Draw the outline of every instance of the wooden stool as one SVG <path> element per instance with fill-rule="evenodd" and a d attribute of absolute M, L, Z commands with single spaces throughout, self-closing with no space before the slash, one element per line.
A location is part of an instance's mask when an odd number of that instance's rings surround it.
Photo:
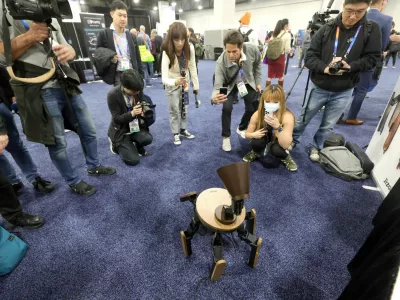
<path fill-rule="evenodd" d="M 213 252 L 214 258 L 212 272 L 210 278 L 212 280 L 219 280 L 224 271 L 226 266 L 226 262 L 223 257 L 222 252 L 222 246 L 221 233 L 237 231 L 239 238 L 247 243 L 251 245 L 251 253 L 248 261 L 248 265 L 255 268 L 257 264 L 260 247 L 262 242 L 262 238 L 256 238 L 255 234 L 256 224 L 256 213 L 254 209 L 246 213 L 244 206 L 241 214 L 237 216 L 234 222 L 230 224 L 223 224 L 215 217 L 216 209 L 222 205 L 231 205 L 231 197 L 227 190 L 219 188 L 212 188 L 203 191 L 198 197 L 196 193 L 191 193 L 181 196 L 181 202 L 189 201 L 194 205 L 195 211 L 191 222 L 187 230 L 180 232 L 182 246 L 185 257 L 189 257 L 192 253 L 191 240 L 199 228 L 200 224 L 202 224 L 215 233 L 213 240 Z"/>

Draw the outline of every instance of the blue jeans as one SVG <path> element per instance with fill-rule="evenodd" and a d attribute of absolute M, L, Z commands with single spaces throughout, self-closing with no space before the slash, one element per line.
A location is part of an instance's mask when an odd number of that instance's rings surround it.
<path fill-rule="evenodd" d="M 51 117 L 52 117 L 55 140 L 55 145 L 49 145 L 48 150 L 53 163 L 69 185 L 78 184 L 81 180 L 77 173 L 76 169 L 72 166 L 66 151 L 67 143 L 65 137 L 64 118 L 63 120 L 62 111 L 67 104 L 62 90 L 57 88 L 42 89 L 42 97 Z M 86 151 L 86 160 L 87 168 L 91 169 L 99 166 L 96 131 L 95 126 L 89 111 L 82 97 L 79 95 L 77 96 L 71 96 L 70 99 L 71 103 L 81 130 L 82 136 L 80 136 L 81 141 Z"/>
<path fill-rule="evenodd" d="M 9 138 L 9 142 L 6 149 L 12 156 L 26 178 L 30 183 L 34 182 L 36 176 L 39 176 L 37 172 L 37 168 L 33 161 L 31 156 L 21 139 L 15 122 L 14 117 L 8 108 L 4 103 L 0 103 L 0 114 L 4 119 L 7 132 Z M 18 183 L 20 179 L 17 175 L 15 170 L 6 157 L 3 153 L 0 157 L 0 169 L 4 176 L 5 175 L 12 184 Z"/>
<path fill-rule="evenodd" d="M 313 86 L 308 96 L 308 100 L 302 110 L 301 115 L 297 118 L 293 134 L 293 140 L 297 145 L 300 141 L 300 138 L 311 119 L 320 111 L 323 106 L 325 106 L 323 113 L 322 121 L 318 130 L 314 136 L 312 145 L 317 149 L 322 149 L 324 141 L 332 131 L 333 127 L 339 119 L 341 115 L 351 99 L 353 88 L 342 92 L 333 92 L 327 91 L 315 86 Z"/>
<path fill-rule="evenodd" d="M 354 90 L 353 96 L 354 96 L 351 106 L 348 113 L 347 118 L 348 120 L 352 120 L 356 119 L 359 112 L 361 108 L 363 102 L 368 92 L 372 91 L 374 87 L 378 84 L 378 82 L 374 77 L 373 75 L 375 71 L 375 69 L 369 71 L 360 73 L 360 80 Z"/>
<path fill-rule="evenodd" d="M 154 76 L 153 63 L 142 62 L 142 68 L 144 72 L 145 76 L 145 80 L 146 84 L 147 85 L 151 84 L 150 79 L 150 78 Z"/>

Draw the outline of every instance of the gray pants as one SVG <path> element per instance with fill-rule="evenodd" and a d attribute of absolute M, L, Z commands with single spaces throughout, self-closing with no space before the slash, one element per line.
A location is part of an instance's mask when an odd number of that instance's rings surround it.
<path fill-rule="evenodd" d="M 181 131 L 178 130 L 185 130 L 187 123 L 187 114 L 185 119 L 181 119 L 182 105 L 182 89 L 179 85 L 179 87 L 173 87 L 175 88 L 166 87 L 166 92 L 168 100 L 169 106 L 169 117 L 171 130 L 173 134 L 177 134 Z M 188 111 L 188 107 L 186 104 L 186 112 Z"/>

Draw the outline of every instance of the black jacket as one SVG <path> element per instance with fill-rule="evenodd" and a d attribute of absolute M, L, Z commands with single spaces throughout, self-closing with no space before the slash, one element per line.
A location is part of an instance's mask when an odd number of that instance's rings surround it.
<path fill-rule="evenodd" d="M 107 98 L 108 105 L 111 115 L 111 121 L 109 126 L 108 135 L 112 142 L 117 146 L 120 144 L 125 134 L 130 132 L 129 124 L 134 118 L 128 110 L 123 94 L 120 84 L 109 91 Z M 141 117 L 139 122 L 141 130 L 148 130 L 148 126 L 155 122 L 155 110 L 153 109 L 154 116 L 152 120 L 145 120 Z M 152 104 L 151 100 L 148 96 L 144 95 L 145 102 Z M 139 96 L 135 99 L 137 99 L 141 96 Z"/>
<path fill-rule="evenodd" d="M 129 31 L 126 31 L 126 35 L 128 42 L 131 60 L 132 66 L 134 69 L 138 70 L 142 77 L 144 78 L 144 73 L 142 69 L 141 63 L 140 54 L 137 42 L 136 37 L 132 35 Z M 112 30 L 108 28 L 103 31 L 99 32 L 97 40 L 97 44 L 96 49 L 101 47 L 110 49 L 115 52 L 116 52 L 113 36 Z M 117 64 L 111 64 L 107 73 L 103 77 L 103 79 L 106 83 L 113 84 L 115 81 L 116 72 L 117 68 Z"/>
<path fill-rule="evenodd" d="M 11 105 L 12 101 L 11 100 L 13 96 L 14 98 L 14 93 L 12 89 L 9 80 L 10 82 L 10 77 L 6 69 L 2 67 L 0 67 L 0 103 L 4 103 L 9 109 L 11 109 Z"/>
<path fill-rule="evenodd" d="M 114 79 L 112 79 L 106 76 L 109 69 L 113 64 L 111 61 L 112 59 L 117 53 L 109 48 L 100 47 L 98 48 L 97 48 L 93 54 L 93 59 L 95 67 L 96 67 L 97 73 L 100 77 L 102 77 L 107 84 L 112 84 L 114 83 Z"/>
<path fill-rule="evenodd" d="M 326 24 L 317 31 L 306 54 L 305 63 L 306 67 L 311 71 L 311 79 L 314 84 L 324 90 L 335 92 L 339 92 L 354 88 L 358 81 L 360 72 L 365 72 L 374 68 L 381 57 L 381 31 L 378 24 L 371 21 L 372 25 L 369 37 L 365 34 L 364 30 L 367 30 L 367 20 L 365 16 L 356 24 L 352 28 L 347 29 L 343 26 L 341 13 L 335 20 L 334 26 Z M 351 67 L 351 71 L 338 76 L 324 74 L 324 70 L 332 62 L 336 35 L 336 27 L 340 26 L 340 34 L 337 53 L 337 57 L 343 57 L 349 46 L 349 40 L 355 36 L 357 29 L 360 24 L 363 26 L 353 47 L 346 61 Z M 327 26 L 330 30 L 324 36 Z"/>
<path fill-rule="evenodd" d="M 156 53 L 159 54 L 161 53 L 161 46 L 163 42 L 163 40 L 161 36 L 157 35 L 155 38 L 156 46 Z"/>

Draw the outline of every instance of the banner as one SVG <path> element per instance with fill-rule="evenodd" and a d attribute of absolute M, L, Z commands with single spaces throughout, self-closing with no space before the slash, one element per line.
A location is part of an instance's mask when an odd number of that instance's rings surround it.
<path fill-rule="evenodd" d="M 105 24 L 104 15 L 100 14 L 86 13 L 81 13 L 80 15 L 83 28 L 85 34 L 85 38 L 87 50 L 89 57 L 92 62 L 92 66 L 94 78 L 94 80 L 101 80 L 97 73 L 96 69 L 92 60 L 93 58 L 93 54 L 96 49 L 97 41 L 97 37 L 99 32 L 105 30 Z"/>
<path fill-rule="evenodd" d="M 400 77 L 383 114 L 376 130 L 366 152 L 370 159 L 374 162 L 375 166 L 372 174 L 374 179 L 383 196 L 385 198 L 391 189 L 400 177 Z"/>

